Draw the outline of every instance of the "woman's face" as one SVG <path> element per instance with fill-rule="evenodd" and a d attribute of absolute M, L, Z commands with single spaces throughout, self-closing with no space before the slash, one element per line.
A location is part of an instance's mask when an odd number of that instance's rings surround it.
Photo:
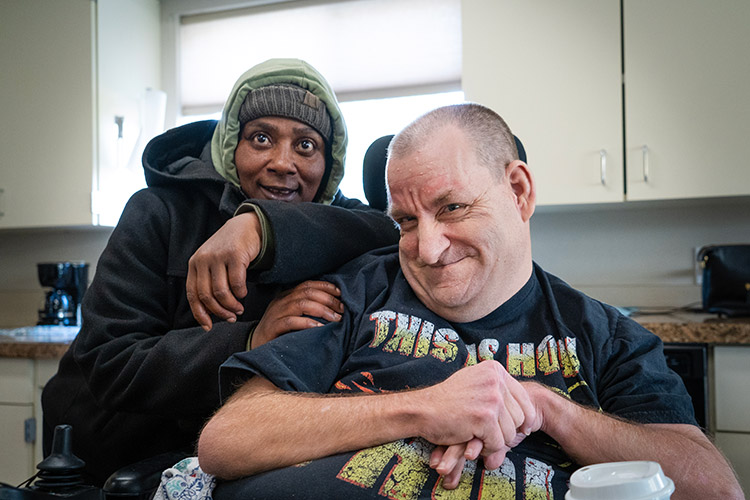
<path fill-rule="evenodd" d="M 242 129 L 234 157 L 242 190 L 248 198 L 276 200 L 291 202 L 311 202 L 318 190 L 325 171 L 325 143 L 321 135 L 308 125 L 293 119 L 271 116 L 256 119 L 246 123 Z"/>

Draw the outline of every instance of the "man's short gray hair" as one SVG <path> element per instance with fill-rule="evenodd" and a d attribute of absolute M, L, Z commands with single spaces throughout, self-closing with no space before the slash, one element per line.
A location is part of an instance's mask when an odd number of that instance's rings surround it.
<path fill-rule="evenodd" d="M 404 156 L 414 151 L 423 140 L 448 125 L 453 125 L 462 130 L 474 145 L 478 161 L 502 178 L 506 166 L 519 157 L 513 134 L 503 118 L 487 107 L 474 103 L 465 103 L 437 108 L 419 117 L 394 137 L 388 148 L 388 158 Z"/>

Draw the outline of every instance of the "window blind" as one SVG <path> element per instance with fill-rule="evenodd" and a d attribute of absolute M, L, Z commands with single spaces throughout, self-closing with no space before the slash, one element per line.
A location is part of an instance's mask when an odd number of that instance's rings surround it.
<path fill-rule="evenodd" d="M 236 79 L 251 66 L 273 57 L 293 57 L 306 60 L 322 73 L 333 87 L 341 101 L 376 97 L 419 94 L 460 88 L 461 60 L 461 33 L 460 0 L 347 0 L 327 2 L 289 2 L 217 13 L 181 17 L 179 33 L 180 93 L 182 115 L 208 113 L 220 110 Z"/>

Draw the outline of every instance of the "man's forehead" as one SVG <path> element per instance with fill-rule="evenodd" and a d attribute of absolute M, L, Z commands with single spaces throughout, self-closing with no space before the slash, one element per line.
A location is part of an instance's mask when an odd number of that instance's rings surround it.
<path fill-rule="evenodd" d="M 389 182 L 400 183 L 405 180 L 416 183 L 439 177 L 448 178 L 469 173 L 475 166 L 475 154 L 463 144 L 438 142 L 423 144 L 411 151 L 391 159 L 387 165 L 387 176 Z"/>

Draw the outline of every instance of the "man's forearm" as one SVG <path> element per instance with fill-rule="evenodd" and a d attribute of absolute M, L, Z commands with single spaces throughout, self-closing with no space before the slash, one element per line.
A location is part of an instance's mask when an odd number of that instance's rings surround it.
<path fill-rule="evenodd" d="M 238 391 L 204 428 L 199 441 L 198 453 L 201 465 L 206 472 L 228 479 L 236 478 L 346 451 L 359 449 L 415 435 L 415 414 L 405 402 L 406 393 L 365 396 L 340 396 L 300 394 L 283 392 L 265 379 L 256 376 Z"/>
<path fill-rule="evenodd" d="M 206 425 L 199 440 L 199 459 L 204 470 L 223 478 L 235 478 L 347 451 L 356 450 L 410 437 L 421 437 L 434 444 L 449 445 L 468 442 L 475 437 L 482 441 L 486 453 L 490 454 L 504 448 L 528 418 L 534 407 L 525 389 L 496 362 L 484 362 L 459 370 L 446 380 L 422 389 L 367 395 L 319 395 L 284 393 L 263 377 L 254 377 L 239 389 Z"/>
<path fill-rule="evenodd" d="M 634 460 L 651 460 L 660 463 L 666 475 L 674 481 L 676 489 L 672 500 L 719 498 L 726 499 L 743 499 L 742 492 L 728 463 L 697 427 L 677 424 L 638 424 L 625 421 L 578 405 L 538 385 L 530 389 L 537 394 L 531 397 L 543 408 L 540 412 L 543 416 L 542 430 L 555 439 L 575 462 L 582 465 L 606 462 Z"/>

